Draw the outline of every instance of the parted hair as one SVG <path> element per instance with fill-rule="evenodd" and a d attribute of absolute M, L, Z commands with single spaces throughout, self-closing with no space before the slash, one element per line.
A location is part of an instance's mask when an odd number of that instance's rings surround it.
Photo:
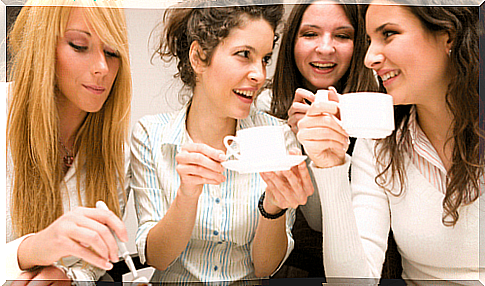
<path fill-rule="evenodd" d="M 286 23 L 281 42 L 273 80 L 271 85 L 272 93 L 272 100 L 270 109 L 270 113 L 275 116 L 282 119 L 288 119 L 288 111 L 292 104 L 295 92 L 297 88 L 308 88 L 305 83 L 304 77 L 300 72 L 295 61 L 295 44 L 303 16 L 308 7 L 315 1 L 309 1 L 307 0 L 295 5 L 290 14 Z M 356 92 L 363 91 L 378 91 L 378 85 L 372 71 L 364 66 L 364 60 L 367 44 L 363 17 L 359 11 L 361 9 L 360 5 L 352 4 L 340 4 L 355 31 L 353 42 L 354 50 L 349 68 L 335 86 L 340 93 Z"/>
<path fill-rule="evenodd" d="M 164 13 L 163 20 L 164 28 L 160 38 L 159 44 L 154 55 L 159 55 L 161 59 L 168 62 L 173 59 L 177 59 L 177 66 L 178 72 L 174 77 L 180 77 L 186 88 L 192 91 L 196 84 L 196 76 L 189 59 L 189 52 L 192 42 L 197 41 L 203 51 L 197 55 L 206 65 L 210 65 L 211 59 L 215 49 L 223 39 L 227 37 L 232 29 L 243 25 L 247 19 L 262 19 L 268 22 L 275 31 L 283 15 L 284 11 L 283 5 L 268 5 L 262 0 L 220 0 L 218 1 L 204 1 L 184 2 L 184 7 L 176 7 L 169 9 Z M 188 8 L 183 8 L 193 4 L 196 7 Z M 275 42 L 277 37 L 275 34 Z"/>
<path fill-rule="evenodd" d="M 452 164 L 447 174 L 445 197 L 443 201 L 443 211 L 442 223 L 447 226 L 454 226 L 459 218 L 458 207 L 474 202 L 480 195 L 479 185 L 482 178 L 484 165 L 483 154 L 479 153 L 479 142 L 483 135 L 483 131 L 479 125 L 479 24 L 479 7 L 425 6 L 406 6 L 420 21 L 425 29 L 432 33 L 447 32 L 453 41 L 450 54 L 450 62 L 452 74 L 452 79 L 446 93 L 446 103 L 453 116 L 452 131 L 452 136 L 446 144 L 453 144 L 452 159 Z M 379 172 L 376 178 L 376 183 L 389 190 L 393 188 L 398 181 L 401 189 L 397 195 L 402 193 L 405 180 L 405 173 L 404 158 L 407 154 L 405 149 L 409 146 L 409 135 L 408 124 L 412 105 L 394 106 L 395 122 L 396 129 L 389 137 L 379 140 L 376 146 L 376 154 Z M 367 8 L 363 10 L 364 14 Z"/>
<path fill-rule="evenodd" d="M 9 106 L 7 122 L 7 148 L 10 152 L 13 168 L 11 212 L 14 231 L 18 236 L 42 230 L 63 214 L 63 203 L 60 187 L 63 178 L 62 161 L 59 148 L 59 116 L 56 106 L 56 49 L 59 38 L 63 36 L 71 10 L 80 6 L 94 31 L 104 43 L 116 49 L 120 59 L 120 66 L 115 81 L 108 97 L 101 110 L 95 113 L 89 113 L 79 130 L 75 142 L 76 157 L 78 162 L 77 168 L 86 168 L 85 177 L 81 177 L 81 172 L 77 172 L 78 201 L 86 207 L 94 207 L 97 200 L 104 200 L 110 209 L 120 216 L 118 190 L 124 186 L 125 171 L 124 162 L 124 148 L 128 134 L 131 94 L 131 76 L 127 33 L 124 12 L 120 7 L 114 6 L 117 1 L 53 0 L 31 0 L 25 4 L 8 36 L 9 49 L 12 53 L 12 69 L 9 80 L 13 82 L 9 97 Z M 86 190 L 82 198 L 80 192 L 81 186 Z"/>

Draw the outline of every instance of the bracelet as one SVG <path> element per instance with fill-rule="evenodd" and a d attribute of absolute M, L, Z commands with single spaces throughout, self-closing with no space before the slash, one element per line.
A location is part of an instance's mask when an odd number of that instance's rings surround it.
<path fill-rule="evenodd" d="M 258 208 L 261 214 L 264 218 L 273 220 L 278 218 L 285 214 L 287 209 L 284 209 L 279 212 L 280 213 L 274 214 L 270 214 L 265 211 L 263 206 L 263 202 L 265 197 L 265 192 L 263 192 L 259 200 L 258 204 Z"/>

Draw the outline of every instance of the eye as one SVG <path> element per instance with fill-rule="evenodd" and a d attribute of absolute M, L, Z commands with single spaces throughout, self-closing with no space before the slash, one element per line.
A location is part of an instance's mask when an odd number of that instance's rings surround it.
<path fill-rule="evenodd" d="M 115 58 L 119 58 L 120 56 L 118 52 L 116 52 L 108 50 L 104 50 L 105 55 L 109 57 Z"/>
<path fill-rule="evenodd" d="M 235 54 L 237 55 L 245 58 L 249 58 L 250 52 L 249 50 L 241 50 L 243 51 L 239 51 Z"/>
<path fill-rule="evenodd" d="M 263 64 L 267 66 L 271 64 L 272 59 L 271 55 L 268 55 L 264 57 L 263 60 Z"/>
<path fill-rule="evenodd" d="M 309 32 L 305 32 L 300 35 L 303 37 L 308 38 L 312 38 L 318 36 L 318 34 L 314 32 L 308 31 Z"/>
<path fill-rule="evenodd" d="M 349 39 L 353 39 L 354 38 L 347 34 L 339 34 L 337 35 L 336 36 L 336 37 L 342 39 L 347 39 L 345 40 Z"/>
<path fill-rule="evenodd" d="M 387 39 L 392 36 L 396 34 L 398 34 L 398 32 L 390 30 L 384 30 L 382 33 L 385 39 Z"/>
<path fill-rule="evenodd" d="M 82 52 L 86 50 L 87 50 L 88 47 L 86 46 L 81 46 L 77 45 L 72 42 L 69 42 L 69 44 L 74 50 L 78 52 Z"/>

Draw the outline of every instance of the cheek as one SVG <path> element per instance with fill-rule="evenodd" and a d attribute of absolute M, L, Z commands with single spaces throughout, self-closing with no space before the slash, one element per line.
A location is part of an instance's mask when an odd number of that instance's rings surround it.
<path fill-rule="evenodd" d="M 339 49 L 340 56 L 342 60 L 342 64 L 347 67 L 349 67 L 353 54 L 353 43 L 349 44 L 346 44 L 342 45 Z"/>

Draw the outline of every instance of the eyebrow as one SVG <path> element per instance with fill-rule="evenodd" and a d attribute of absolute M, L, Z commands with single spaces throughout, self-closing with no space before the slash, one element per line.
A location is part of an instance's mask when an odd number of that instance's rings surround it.
<path fill-rule="evenodd" d="M 335 30 L 339 30 L 350 29 L 354 30 L 355 29 L 351 26 L 340 26 L 335 29 Z M 301 27 L 319 28 L 321 28 L 320 26 L 311 24 L 302 24 Z"/>
<path fill-rule="evenodd" d="M 66 32 L 70 31 L 74 31 L 86 34 L 86 35 L 91 36 L 91 33 L 88 32 L 83 30 L 77 29 L 67 29 Z"/>
<path fill-rule="evenodd" d="M 375 33 L 378 33 L 384 30 L 386 26 L 391 25 L 397 25 L 397 24 L 390 22 L 386 22 L 388 23 L 385 23 L 375 29 Z"/>

